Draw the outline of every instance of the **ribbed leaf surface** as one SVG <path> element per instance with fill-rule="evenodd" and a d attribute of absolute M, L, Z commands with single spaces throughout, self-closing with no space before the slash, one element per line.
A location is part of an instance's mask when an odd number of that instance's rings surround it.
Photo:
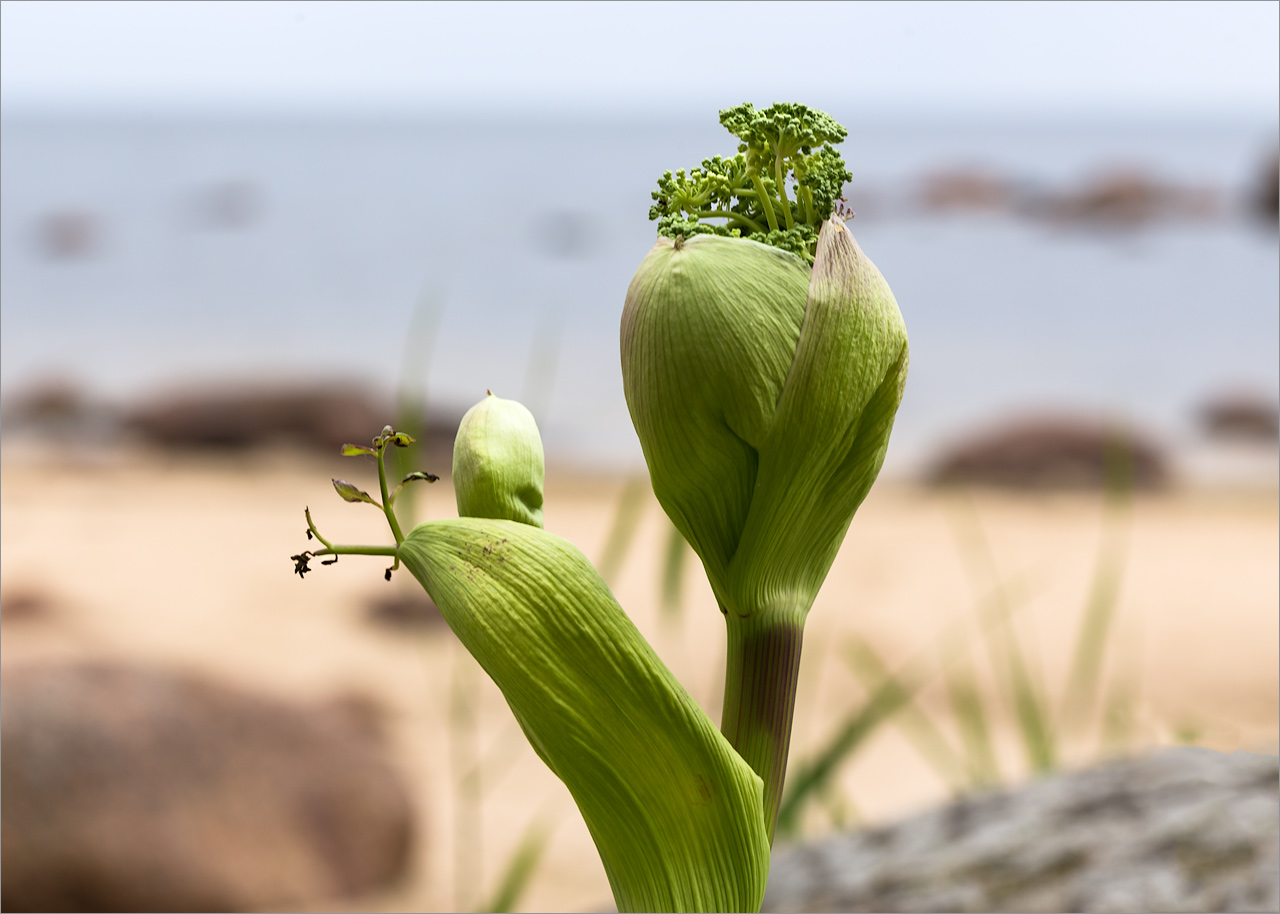
<path fill-rule="evenodd" d="M 756 485 L 758 450 L 766 439 L 794 355 L 804 313 L 810 270 L 800 257 L 751 241 L 701 234 L 679 243 L 660 237 L 632 279 L 620 327 L 624 390 L 660 504 L 703 561 L 714 590 L 724 603 L 725 570 L 736 549 Z"/>
<path fill-rule="evenodd" d="M 567 541 L 528 525 L 504 520 L 461 518 L 420 524 L 400 548 L 400 558 L 425 587 L 460 640 L 498 685 L 537 753 L 568 787 L 595 839 L 620 911 L 757 911 L 768 873 L 769 843 L 762 815 L 762 782 L 732 748 L 645 641 L 584 556 Z"/>

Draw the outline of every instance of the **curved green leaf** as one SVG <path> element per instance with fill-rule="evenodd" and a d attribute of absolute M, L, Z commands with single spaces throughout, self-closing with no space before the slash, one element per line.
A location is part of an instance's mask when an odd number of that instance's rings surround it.
<path fill-rule="evenodd" d="M 400 559 L 422 583 L 459 639 L 498 685 L 536 752 L 569 788 L 595 840 L 620 911 L 757 911 L 762 900 L 769 862 L 769 842 L 762 814 L 762 783 L 663 664 L 614 599 L 588 560 L 567 541 L 524 523 L 465 517 L 419 524 L 400 546 Z"/>

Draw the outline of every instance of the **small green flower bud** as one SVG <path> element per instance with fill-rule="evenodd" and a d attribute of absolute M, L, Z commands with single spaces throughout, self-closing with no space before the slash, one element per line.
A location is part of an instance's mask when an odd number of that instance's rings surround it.
<path fill-rule="evenodd" d="M 538 527 L 543 527 L 544 454 L 539 432 L 532 414 L 519 402 L 496 397 L 491 392 L 463 416 L 455 441 L 453 459 L 453 480 L 459 516 L 513 520 Z"/>

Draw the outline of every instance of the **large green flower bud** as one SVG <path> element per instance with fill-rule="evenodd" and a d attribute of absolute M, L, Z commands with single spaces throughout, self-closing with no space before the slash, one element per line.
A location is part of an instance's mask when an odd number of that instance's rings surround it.
<path fill-rule="evenodd" d="M 683 241 L 660 238 L 637 272 L 628 291 L 621 332 L 624 389 L 658 499 L 702 559 L 722 610 L 741 617 L 781 611 L 804 616 L 823 582 L 852 517 L 880 470 L 907 371 L 907 339 L 903 320 L 888 285 L 839 220 L 822 225 L 813 270 L 798 256 L 746 240 L 703 235 Z"/>
<path fill-rule="evenodd" d="M 729 626 L 722 733 L 765 782 L 764 811 L 771 835 L 785 775 L 804 621 L 856 511 L 880 470 L 905 380 L 909 349 L 903 320 L 887 284 L 840 221 L 827 220 L 820 228 L 812 271 L 800 257 L 748 240 L 701 234 L 688 240 L 660 238 L 637 272 L 628 291 L 621 332 L 624 389 L 659 502 L 700 557 Z"/>
<path fill-rule="evenodd" d="M 517 401 L 499 398 L 490 393 L 463 416 L 455 439 L 453 461 L 453 480 L 459 516 L 511 520 L 539 527 L 543 527 L 544 452 L 535 420 L 527 408 Z"/>
<path fill-rule="evenodd" d="M 624 390 L 659 502 L 702 560 L 722 606 L 728 601 L 726 574 L 746 522 L 756 484 L 759 452 L 768 436 L 801 330 L 810 271 L 801 257 L 757 242 L 700 234 L 683 241 L 660 237 L 631 281 L 622 318 L 621 339 Z"/>

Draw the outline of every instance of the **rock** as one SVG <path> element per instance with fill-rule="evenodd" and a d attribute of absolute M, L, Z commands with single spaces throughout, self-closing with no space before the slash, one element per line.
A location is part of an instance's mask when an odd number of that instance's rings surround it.
<path fill-rule="evenodd" d="M 1176 748 L 1142 758 L 1037 780 L 1024 787 L 972 796 L 895 824 L 776 851 L 763 911 L 1278 911 L 1280 904 L 1280 763 L 1275 756 L 1240 753 L 1225 755 L 1203 748 Z"/>
<path fill-rule="evenodd" d="M 1259 179 L 1253 191 L 1251 202 L 1251 208 L 1256 216 L 1263 221 L 1275 223 L 1280 216 L 1280 151 L 1271 155 L 1260 170 Z"/>
<path fill-rule="evenodd" d="M 999 212 L 1012 212 L 1018 204 L 1019 191 L 1012 181 L 981 170 L 957 168 L 933 173 L 926 176 L 921 185 L 919 200 L 922 209 L 928 212 L 976 211 Z"/>
<path fill-rule="evenodd" d="M 45 593 L 37 589 L 25 588 L 16 588 L 0 593 L 0 624 L 37 622 L 48 619 L 53 613 L 53 600 Z"/>
<path fill-rule="evenodd" d="M 299 445 L 334 450 L 346 442 L 364 443 L 381 429 L 390 418 L 387 409 L 381 409 L 363 392 L 346 384 L 306 386 L 253 387 L 176 391 L 131 411 L 125 420 L 128 427 L 150 442 L 168 447 L 194 449 L 239 449 L 287 439 Z"/>
<path fill-rule="evenodd" d="M 283 442 L 335 455 L 343 443 L 367 444 L 386 424 L 396 422 L 396 408 L 361 389 L 357 384 L 334 384 L 227 387 L 222 389 L 174 391 L 128 412 L 125 427 L 151 444 L 177 449 L 239 450 Z M 452 445 L 459 417 L 452 415 L 428 426 L 426 438 L 430 454 L 439 466 L 451 466 Z"/>
<path fill-rule="evenodd" d="M 1204 221 L 1219 217 L 1222 207 L 1221 195 L 1216 189 L 1205 187 L 1187 187 L 1161 182 L 1137 168 L 1120 168 L 1099 174 L 1077 190 L 1059 195 L 1048 195 L 1028 202 L 1032 214 L 1056 223 L 1080 223 L 1118 228 L 1133 228 L 1147 223 L 1181 220 Z"/>
<path fill-rule="evenodd" d="M 7 910 L 243 910 L 284 907 L 354 895 L 390 884 L 405 872 L 415 816 L 408 790 L 393 768 L 366 707 L 352 701 L 316 706 L 293 704 L 187 676 L 101 662 L 28 665 L 4 670 L 1 691 L 0 905 Z"/>
<path fill-rule="evenodd" d="M 1205 403 L 1199 412 L 1200 425 L 1205 434 L 1211 438 L 1243 440 L 1276 443 L 1280 434 L 1280 404 L 1271 396 L 1241 392 L 1221 395 Z"/>
<path fill-rule="evenodd" d="M 98 218 L 91 212 L 79 210 L 70 210 L 47 214 L 37 225 L 37 241 L 42 252 L 49 258 L 66 260 L 90 257 L 100 252 L 103 245 L 103 230 Z"/>
<path fill-rule="evenodd" d="M 1116 428 L 1099 421 L 1046 416 L 1015 420 L 974 436 L 946 450 L 927 474 L 928 481 L 939 485 L 970 484 L 1023 488 L 1104 488 L 1112 475 L 1121 483 L 1139 489 L 1155 489 L 1169 482 L 1168 458 L 1153 443 L 1128 430 Z"/>

